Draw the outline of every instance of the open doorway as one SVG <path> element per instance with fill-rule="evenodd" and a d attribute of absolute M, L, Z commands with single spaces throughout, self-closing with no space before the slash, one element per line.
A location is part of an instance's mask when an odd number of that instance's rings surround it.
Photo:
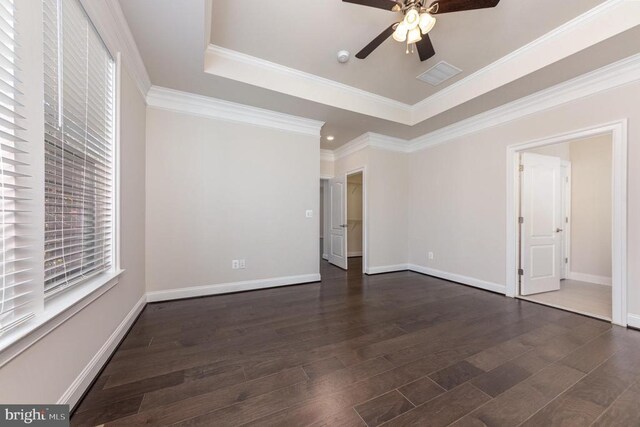
<path fill-rule="evenodd" d="M 611 295 L 612 307 L 610 316 L 599 316 L 588 310 L 576 309 L 574 297 L 569 299 L 570 305 L 542 303 L 596 317 L 610 318 L 613 323 L 626 327 L 628 311 L 626 305 L 627 283 L 627 132 L 626 119 L 615 122 L 530 142 L 514 144 L 508 147 L 507 156 L 514 168 L 508 168 L 507 185 L 508 200 L 507 209 L 507 296 L 529 299 L 537 291 L 552 286 L 552 281 L 561 276 L 563 259 L 557 256 L 562 253 L 561 236 L 564 230 L 560 212 L 564 212 L 560 196 L 562 189 L 558 186 L 562 181 L 562 172 L 557 172 L 557 161 L 553 168 L 547 159 L 535 156 L 546 156 L 531 150 L 569 142 L 585 143 L 598 136 L 608 136 L 612 144 L 610 181 L 611 189 L 611 238 Z M 538 167 L 540 172 L 532 191 L 525 194 L 528 162 L 532 167 L 531 171 Z M 569 258 L 568 275 L 576 272 L 573 263 L 577 259 L 574 252 Z M 586 282 L 587 276 L 573 275 L 577 281 Z M 597 242 L 589 241 L 585 244 L 592 248 Z M 571 241 L 569 251 L 576 247 L 576 242 Z M 576 185 L 573 181 L 571 189 L 575 194 Z M 543 209 L 544 204 L 551 205 L 552 209 Z M 570 226 L 576 227 L 576 222 L 570 219 Z M 570 215 L 575 218 L 576 205 Z M 549 202 L 549 194 L 553 194 L 553 202 Z M 570 166 L 575 172 L 575 160 Z M 531 283 L 539 280 L 537 287 Z M 550 288 L 547 293 L 557 292 Z"/>
<path fill-rule="evenodd" d="M 521 151 L 520 196 L 520 297 L 537 302 L 608 320 L 612 320 L 612 136 L 606 134 Z"/>
<path fill-rule="evenodd" d="M 349 258 L 351 258 L 352 264 L 364 272 L 366 264 L 366 243 L 365 203 L 366 193 L 364 169 L 359 169 L 331 179 L 327 183 L 324 190 L 324 199 L 329 208 L 327 212 L 324 231 L 326 240 L 325 247 L 328 247 L 328 262 L 345 270 L 349 270 Z"/>
<path fill-rule="evenodd" d="M 347 252 L 348 259 L 357 258 L 362 258 L 363 252 L 363 176 L 362 172 L 358 172 L 347 176 Z"/>

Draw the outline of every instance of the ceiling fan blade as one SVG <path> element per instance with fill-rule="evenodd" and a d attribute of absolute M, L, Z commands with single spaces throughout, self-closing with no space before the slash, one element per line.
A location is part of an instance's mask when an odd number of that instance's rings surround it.
<path fill-rule="evenodd" d="M 476 9 L 491 8 L 497 6 L 500 0 L 440 0 L 432 3 L 429 7 L 433 7 L 437 5 L 437 9 L 432 14 L 439 14 L 453 12 L 472 10 Z"/>
<path fill-rule="evenodd" d="M 435 55 L 435 50 L 428 34 L 425 34 L 420 41 L 416 43 L 416 47 L 421 61 L 425 61 Z"/>
<path fill-rule="evenodd" d="M 388 10 L 390 11 L 395 10 L 395 11 L 400 10 L 401 6 L 396 1 L 392 0 L 342 0 L 346 2 L 366 6 Z"/>
<path fill-rule="evenodd" d="M 396 23 L 386 29 L 371 42 L 364 48 L 356 54 L 356 58 L 360 59 L 364 59 L 368 56 L 380 45 L 389 37 L 393 34 Z"/>

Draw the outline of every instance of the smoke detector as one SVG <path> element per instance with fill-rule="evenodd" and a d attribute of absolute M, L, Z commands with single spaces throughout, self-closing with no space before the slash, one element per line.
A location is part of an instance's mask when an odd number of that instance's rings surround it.
<path fill-rule="evenodd" d="M 337 59 L 339 63 L 345 63 L 349 61 L 350 57 L 350 52 L 346 50 L 340 50 L 337 54 Z"/>

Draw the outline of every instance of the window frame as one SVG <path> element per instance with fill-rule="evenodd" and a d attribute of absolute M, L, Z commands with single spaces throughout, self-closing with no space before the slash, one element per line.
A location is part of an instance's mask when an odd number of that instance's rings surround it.
<path fill-rule="evenodd" d="M 0 368 L 28 349 L 118 284 L 120 277 L 125 270 L 121 269 L 120 252 L 121 231 L 120 224 L 120 147 L 121 125 L 121 85 L 122 61 L 120 52 L 116 51 L 108 44 L 104 34 L 85 6 L 84 0 L 60 0 L 64 1 L 78 1 L 89 21 L 114 61 L 113 121 L 112 198 L 111 208 L 112 214 L 111 226 L 112 233 L 111 267 L 71 286 L 45 295 L 44 288 L 44 222 L 45 216 L 44 193 L 44 174 L 45 170 L 44 153 L 44 92 L 35 90 L 38 95 L 34 102 L 26 102 L 25 107 L 28 119 L 35 124 L 29 136 L 29 143 L 33 145 L 33 156 L 34 202 L 34 219 L 37 224 L 36 229 L 38 233 L 31 249 L 34 256 L 34 264 L 39 263 L 34 270 L 34 279 L 38 309 L 34 318 L 0 336 Z M 42 0 L 22 3 L 22 14 L 32 16 L 23 20 L 21 34 L 28 32 L 24 45 L 31 50 L 30 56 L 43 58 L 43 7 Z M 44 83 L 43 63 L 39 65 L 38 72 L 33 72 L 25 76 L 24 83 L 34 88 L 42 88 Z M 34 37 L 36 31 L 38 36 Z"/>

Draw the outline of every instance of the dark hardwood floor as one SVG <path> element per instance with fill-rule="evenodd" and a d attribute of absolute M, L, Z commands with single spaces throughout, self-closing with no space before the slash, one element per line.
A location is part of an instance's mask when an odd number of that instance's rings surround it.
<path fill-rule="evenodd" d="M 349 273 L 322 262 L 320 283 L 148 305 L 71 419 L 71 425 L 148 425 L 365 426 L 389 425 L 454 426 L 640 426 L 640 333 L 574 314 L 409 272 L 402 272 L 362 277 L 358 259 L 352 259 Z"/>

